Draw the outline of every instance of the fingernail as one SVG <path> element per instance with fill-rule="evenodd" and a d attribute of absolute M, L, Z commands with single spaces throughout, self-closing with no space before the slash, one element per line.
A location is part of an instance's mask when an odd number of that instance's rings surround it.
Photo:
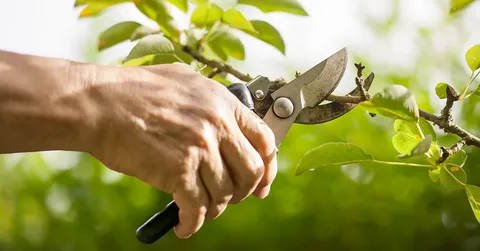
<path fill-rule="evenodd" d="M 260 196 L 258 196 L 262 199 L 266 198 L 269 194 L 270 188 L 270 186 L 268 186 L 264 188 L 260 191 Z"/>
<path fill-rule="evenodd" d="M 178 231 L 177 228 L 174 228 L 175 236 L 176 234 L 177 238 L 182 239 L 187 239 L 192 235 L 187 235 L 181 234 L 181 231 Z"/>

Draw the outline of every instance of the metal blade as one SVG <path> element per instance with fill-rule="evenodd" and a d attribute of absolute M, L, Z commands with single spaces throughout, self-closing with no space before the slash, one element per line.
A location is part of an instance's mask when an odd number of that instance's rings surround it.
<path fill-rule="evenodd" d="M 348 58 L 347 57 L 347 49 L 343 48 L 306 72 L 302 74 L 286 85 L 276 91 L 271 95 L 274 100 L 280 97 L 288 97 L 293 101 L 296 107 L 301 106 L 298 108 L 302 109 L 306 106 L 313 107 L 317 105 L 325 99 L 338 85 L 345 71 Z"/>
<path fill-rule="evenodd" d="M 276 115 L 273 110 L 273 105 L 268 111 L 263 119 L 271 128 L 275 135 L 277 148 L 280 145 L 289 129 L 296 119 L 298 115 L 305 106 L 313 107 L 319 104 L 329 95 L 333 92 L 342 78 L 346 68 L 347 56 L 347 50 L 344 48 L 337 52 L 309 70 L 292 81 L 271 94 L 274 101 L 281 97 L 287 97 L 293 104 L 293 113 L 287 118 L 281 118 Z"/>
<path fill-rule="evenodd" d="M 332 102 L 330 103 L 313 107 L 305 107 L 296 118 L 295 123 L 302 124 L 318 124 L 327 122 L 337 118 L 343 115 L 348 112 L 352 109 L 357 106 L 357 104 L 349 103 L 340 103 Z M 375 76 L 372 72 L 364 81 L 364 88 L 368 91 L 374 79 Z M 351 96 L 356 96 L 360 95 L 360 91 L 358 87 L 352 91 L 347 95 Z"/>

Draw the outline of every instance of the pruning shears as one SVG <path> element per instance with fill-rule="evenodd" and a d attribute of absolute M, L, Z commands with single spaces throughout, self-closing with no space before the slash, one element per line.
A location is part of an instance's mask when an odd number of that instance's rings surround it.
<path fill-rule="evenodd" d="M 276 84 L 263 76 L 259 76 L 246 84 L 233 84 L 227 87 L 241 102 L 263 119 L 266 124 L 270 126 L 275 135 L 277 150 L 293 123 L 304 124 L 320 124 L 336 119 L 354 108 L 357 104 L 332 102 L 325 104 L 321 104 L 337 87 L 345 72 L 347 63 L 347 49 L 343 48 L 327 58 L 304 73 L 299 75 L 289 83 L 282 85 Z M 178 215 L 179 209 L 173 200 L 166 207 L 162 212 L 157 213 L 138 228 L 136 234 L 139 241 L 148 244 L 154 243 L 180 222 Z M 374 76 L 372 72 L 364 81 L 364 87 L 367 91 L 373 82 Z M 356 88 L 347 95 L 360 95 L 360 90 Z"/>

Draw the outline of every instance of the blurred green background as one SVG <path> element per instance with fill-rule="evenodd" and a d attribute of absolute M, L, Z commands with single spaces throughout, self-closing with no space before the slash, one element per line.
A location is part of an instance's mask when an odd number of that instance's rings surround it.
<path fill-rule="evenodd" d="M 171 197 L 133 178 L 114 173 L 87 154 L 71 152 L 18 153 L 0 156 L 0 251 L 53 250 L 265 250 L 480 250 L 480 225 L 475 219 L 463 191 L 449 191 L 440 184 L 431 183 L 426 169 L 411 167 L 393 167 L 374 164 L 352 165 L 319 169 L 300 176 L 294 176 L 294 168 L 301 156 L 310 149 L 325 142 L 350 142 L 360 146 L 378 159 L 395 160 L 396 153 L 390 141 L 394 133 L 392 120 L 381 117 L 370 118 L 363 110 L 356 109 L 337 120 L 316 126 L 294 125 L 280 149 L 279 173 L 273 185 L 270 196 L 263 200 L 250 198 L 237 205 L 231 205 L 219 219 L 206 223 L 199 232 L 187 240 L 178 240 L 171 231 L 163 239 L 152 245 L 140 244 L 135 237 L 136 228 L 170 201 Z M 466 49 L 479 42 L 480 5 L 475 4 L 455 18 L 448 17 L 448 1 L 345 0 L 335 1 L 301 1 L 310 17 L 298 17 L 280 13 L 265 14 L 248 7 L 241 9 L 246 16 L 268 20 L 281 31 L 287 45 L 287 56 L 282 55 L 265 45 L 244 37 L 247 54 L 246 62 L 229 62 L 247 73 L 292 79 L 296 70 L 305 70 L 339 48 L 349 46 L 351 64 L 338 92 L 342 94 L 354 87 L 354 62 L 362 62 L 367 65 L 366 73 L 374 71 L 377 76 L 372 89 L 378 91 L 388 84 L 402 84 L 414 93 L 421 108 L 438 114 L 444 102 L 437 99 L 434 92 L 435 84 L 444 80 L 460 90 L 468 80 L 469 72 L 463 58 Z M 78 11 L 73 9 L 73 1 L 2 1 L 0 5 L 2 40 L 0 49 L 107 64 L 127 54 L 133 44 L 125 44 L 101 54 L 95 52 L 96 38 L 102 30 L 121 20 L 136 20 L 147 22 L 129 5 L 121 6 L 96 19 L 77 21 Z M 455 108 L 455 117 L 459 125 L 475 134 L 480 135 L 480 97 L 476 96 L 458 103 Z M 470 184 L 480 185 L 480 148 L 466 147 L 468 158 L 465 167 Z M 456 137 L 443 135 L 439 130 L 440 143 L 448 146 L 456 141 Z M 40 25 L 43 18 L 50 23 Z"/>

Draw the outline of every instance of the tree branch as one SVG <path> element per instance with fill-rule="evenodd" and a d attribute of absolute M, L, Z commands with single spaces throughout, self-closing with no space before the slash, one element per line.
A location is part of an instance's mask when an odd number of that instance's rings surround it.
<path fill-rule="evenodd" d="M 367 100 L 363 97 L 359 96 L 339 96 L 331 94 L 325 99 L 328 101 L 330 101 L 340 103 L 348 103 L 357 104 Z"/>
<path fill-rule="evenodd" d="M 450 133 L 455 134 L 459 136 L 464 139 L 465 139 L 467 145 L 473 145 L 479 147 L 480 147 L 480 139 L 477 137 L 468 132 L 452 122 L 451 121 L 447 122 L 443 119 L 440 117 L 422 110 L 420 108 L 420 116 L 433 123 L 443 130 L 447 133 Z"/>
<path fill-rule="evenodd" d="M 462 139 L 450 147 L 450 149 L 446 149 L 446 148 L 442 146 L 441 148 L 442 152 L 442 156 L 441 157 L 437 162 L 437 164 L 440 164 L 446 161 L 447 158 L 453 155 L 461 150 L 466 143 L 466 139 Z"/>
<path fill-rule="evenodd" d="M 458 96 L 454 90 L 447 87 L 447 103 L 445 107 L 442 111 L 442 116 L 437 116 L 420 109 L 419 112 L 420 117 L 422 117 L 436 125 L 447 133 L 454 134 L 462 138 L 459 142 L 464 142 L 463 145 L 458 143 L 452 147 L 460 148 L 464 145 L 472 145 L 480 148 L 480 139 L 460 127 L 454 123 L 451 114 L 453 103 L 458 100 Z M 225 72 L 230 74 L 243 81 L 248 82 L 254 79 L 249 75 L 244 74 L 235 69 L 231 66 L 222 62 L 211 60 L 196 52 L 187 46 L 183 46 L 182 49 L 196 60 L 209 66 L 214 69 L 214 72 Z M 361 96 L 338 96 L 331 94 L 325 100 L 340 103 L 350 103 L 357 104 L 366 101 L 370 99 L 370 95 L 363 85 L 362 71 L 363 71 L 365 67 L 360 63 L 355 65 L 357 69 L 357 74 L 355 81 L 361 92 Z M 281 80 L 272 81 L 272 84 L 282 86 L 286 81 Z"/>
<path fill-rule="evenodd" d="M 455 90 L 448 85 L 447 86 L 447 91 L 446 89 L 447 99 L 446 104 L 442 111 L 441 112 L 441 117 L 444 121 L 448 123 L 453 121 L 452 117 L 452 113 L 454 102 L 458 100 L 458 95 Z"/>
<path fill-rule="evenodd" d="M 214 77 L 218 74 L 219 74 L 223 71 L 217 68 L 213 68 L 215 69 L 210 73 L 209 74 L 207 77 L 209 78 L 213 78 Z"/>
<path fill-rule="evenodd" d="M 184 52 L 185 52 L 192 56 L 196 60 L 222 72 L 226 72 L 231 74 L 237 78 L 243 81 L 248 82 L 252 80 L 252 77 L 248 74 L 246 75 L 238 71 L 231 66 L 222 62 L 220 62 L 213 60 L 208 59 L 202 55 L 194 51 L 189 47 L 187 46 L 183 46 L 182 48 Z"/>
<path fill-rule="evenodd" d="M 360 63 L 355 63 L 355 67 L 357 68 L 357 75 L 355 79 L 355 82 L 360 91 L 361 97 L 365 100 L 370 100 L 370 95 L 367 91 L 364 86 L 363 71 L 365 68 L 365 66 Z"/>

